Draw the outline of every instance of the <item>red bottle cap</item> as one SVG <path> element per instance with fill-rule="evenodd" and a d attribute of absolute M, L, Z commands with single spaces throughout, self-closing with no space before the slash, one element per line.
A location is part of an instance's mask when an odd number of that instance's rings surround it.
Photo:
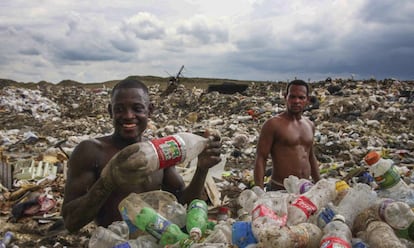
<path fill-rule="evenodd" d="M 370 151 L 365 157 L 364 159 L 365 161 L 368 165 L 372 165 L 379 161 L 381 157 L 376 151 Z"/>

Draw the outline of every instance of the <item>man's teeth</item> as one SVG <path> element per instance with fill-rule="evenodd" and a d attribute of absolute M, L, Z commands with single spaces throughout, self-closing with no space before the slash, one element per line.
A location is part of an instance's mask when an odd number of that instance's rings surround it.
<path fill-rule="evenodd" d="M 123 126 L 128 128 L 133 127 L 137 126 L 135 125 L 137 124 L 123 124 Z"/>

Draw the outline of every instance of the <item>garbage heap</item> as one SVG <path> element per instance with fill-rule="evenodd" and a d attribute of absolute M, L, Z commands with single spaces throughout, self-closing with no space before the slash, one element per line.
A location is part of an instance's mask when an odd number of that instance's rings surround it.
<path fill-rule="evenodd" d="M 78 235 L 72 235 L 67 233 L 52 235 L 49 230 L 60 220 L 60 207 L 62 203 L 67 160 L 75 146 L 82 140 L 111 133 L 113 129 L 110 118 L 106 111 L 111 89 L 104 84 L 91 88 L 80 85 L 67 85 L 39 84 L 35 87 L 29 88 L 22 83 L 0 88 L 0 150 L 1 172 L 0 217 L 2 221 L 1 234 L 11 231 L 15 232 L 14 245 L 23 247 L 32 246 L 58 247 L 69 246 L 78 247 L 86 245 L 96 227 L 92 224 L 82 229 Z M 322 178 L 344 180 L 353 188 L 355 182 L 368 183 L 367 168 L 362 158 L 371 150 L 379 151 L 383 157 L 393 160 L 398 173 L 408 186 L 414 179 L 412 172 L 414 161 L 414 84 L 410 82 L 388 79 L 381 81 L 371 80 L 361 81 L 346 79 L 337 79 L 311 83 L 311 94 L 314 100 L 304 114 L 316 123 L 315 153 L 319 162 Z M 230 220 L 241 221 L 237 212 L 241 207 L 237 200 L 240 194 L 253 188 L 253 170 L 256 145 L 261 126 L 269 118 L 285 110 L 283 94 L 287 83 L 250 83 L 244 93 L 222 94 L 199 88 L 188 88 L 181 83 L 170 95 L 165 96 L 160 86 L 149 83 L 149 88 L 155 111 L 144 135 L 150 138 L 161 137 L 179 132 L 193 132 L 209 128 L 219 130 L 223 144 L 223 166 L 213 171 L 215 184 L 219 190 L 220 206 L 212 205 L 210 199 L 205 199 L 209 207 L 209 215 L 215 215 L 222 206 L 229 209 Z M 248 212 L 244 216 L 253 215 Z"/>

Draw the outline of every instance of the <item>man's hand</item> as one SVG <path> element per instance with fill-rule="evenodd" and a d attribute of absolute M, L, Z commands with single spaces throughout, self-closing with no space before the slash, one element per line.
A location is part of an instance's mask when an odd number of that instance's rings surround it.
<path fill-rule="evenodd" d="M 101 177 L 103 181 L 106 189 L 112 191 L 118 188 L 130 188 L 131 186 L 138 185 L 143 183 L 147 180 L 148 172 L 146 165 L 148 162 L 145 157 L 145 153 L 141 151 L 140 143 L 136 143 L 126 147 L 120 151 L 108 162 L 104 168 L 101 173 Z"/>
<path fill-rule="evenodd" d="M 209 141 L 206 147 L 203 151 L 198 157 L 198 168 L 201 169 L 207 170 L 219 163 L 221 160 L 220 154 L 221 146 L 222 146 L 220 137 L 218 133 L 215 133 L 207 130 L 204 136 L 209 139 Z"/>

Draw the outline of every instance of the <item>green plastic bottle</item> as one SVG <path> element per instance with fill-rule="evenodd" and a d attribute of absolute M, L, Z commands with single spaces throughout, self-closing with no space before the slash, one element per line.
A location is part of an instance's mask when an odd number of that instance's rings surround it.
<path fill-rule="evenodd" d="M 191 232 L 193 232 L 198 229 L 197 228 L 201 231 L 201 235 L 204 235 L 208 225 L 208 209 L 206 202 L 202 200 L 198 199 L 194 199 L 189 205 L 187 211 L 186 224 L 186 228 L 187 232 L 191 235 Z"/>
<path fill-rule="evenodd" d="M 190 237 L 181 230 L 178 225 L 171 222 L 159 214 L 153 209 L 149 207 L 143 207 L 140 212 L 135 218 L 135 224 L 139 229 L 147 232 L 151 235 L 158 239 L 160 244 L 163 246 L 176 243 L 183 239 Z"/>

